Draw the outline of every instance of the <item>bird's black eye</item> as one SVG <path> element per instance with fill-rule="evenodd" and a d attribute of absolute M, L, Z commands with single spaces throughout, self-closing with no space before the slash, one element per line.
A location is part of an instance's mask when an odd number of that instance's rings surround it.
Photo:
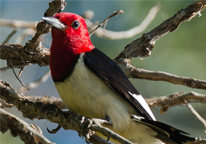
<path fill-rule="evenodd" d="M 77 29 L 80 25 L 79 21 L 74 21 L 71 26 L 73 27 L 71 28 Z"/>

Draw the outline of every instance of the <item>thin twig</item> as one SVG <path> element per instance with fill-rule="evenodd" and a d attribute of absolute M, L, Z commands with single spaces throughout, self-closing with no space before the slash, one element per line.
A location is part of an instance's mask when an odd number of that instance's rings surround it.
<path fill-rule="evenodd" d="M 20 69 L 18 75 L 19 78 L 23 72 L 24 67 L 23 67 L 21 68 Z"/>
<path fill-rule="evenodd" d="M 7 43 L 9 40 L 17 31 L 18 30 L 14 29 L 13 30 L 7 37 L 3 43 Z"/>
<path fill-rule="evenodd" d="M 35 29 L 37 24 L 37 22 L 31 22 L 19 20 L 12 20 L 0 19 L 0 25 L 3 26 L 11 27 L 16 28 L 30 28 Z"/>
<path fill-rule="evenodd" d="M 90 32 L 90 38 L 94 32 L 100 27 L 107 23 L 110 18 L 111 20 L 111 18 L 120 14 L 121 14 L 125 13 L 121 10 L 117 10 L 119 11 L 116 11 L 111 15 L 108 17 L 100 24 L 93 30 Z"/>
<path fill-rule="evenodd" d="M 30 65 L 32 65 L 32 63 L 26 63 L 22 65 L 17 65 L 12 67 L 15 68 L 20 68 L 20 69 L 25 66 Z M 8 67 L 4 67 L 0 68 L 0 71 L 5 71 L 11 69 L 11 66 L 6 66 Z"/>
<path fill-rule="evenodd" d="M 48 79 L 50 76 L 50 70 L 49 70 L 38 79 L 26 85 L 28 87 L 26 88 L 33 89 L 39 86 L 39 84 L 44 83 L 47 79 L 48 81 Z M 24 87 L 20 87 L 19 90 L 16 90 L 20 93 L 25 93 L 25 87 L 23 86 Z"/>
<path fill-rule="evenodd" d="M 142 22 L 137 26 L 125 31 L 113 31 L 102 28 L 98 28 L 98 29 L 94 34 L 99 37 L 108 38 L 106 39 L 112 40 L 125 39 L 130 38 L 144 31 L 148 26 L 154 19 L 157 13 L 160 9 L 160 4 L 156 4 L 155 6 L 151 8 L 149 12 Z M 86 22 L 89 29 L 93 29 L 96 25 L 92 22 L 90 20 L 86 19 Z"/>
<path fill-rule="evenodd" d="M 201 117 L 199 113 L 196 111 L 190 103 L 189 103 L 186 105 L 189 109 L 197 118 L 204 126 L 205 128 L 205 134 L 206 132 L 206 123 L 205 119 Z"/>
<path fill-rule="evenodd" d="M 13 72 L 15 76 L 22 86 L 23 86 L 28 90 L 30 90 L 19 78 L 16 73 L 13 67 L 12 59 L 11 61 L 10 59 L 10 64 Z"/>
<path fill-rule="evenodd" d="M 34 35 L 36 31 L 34 29 L 28 28 L 29 29 L 25 29 L 19 37 L 18 36 L 14 42 L 16 44 L 20 44 L 21 43 L 25 40 L 26 36 L 30 36 L 28 35 L 33 36 Z"/>

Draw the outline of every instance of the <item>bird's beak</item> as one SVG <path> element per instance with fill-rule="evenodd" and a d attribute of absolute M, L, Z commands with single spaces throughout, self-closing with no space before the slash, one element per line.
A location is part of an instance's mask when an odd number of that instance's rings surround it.
<path fill-rule="evenodd" d="M 63 24 L 57 19 L 53 17 L 42 17 L 42 21 L 43 20 L 50 25 L 55 28 L 63 31 L 65 30 L 66 26 Z"/>

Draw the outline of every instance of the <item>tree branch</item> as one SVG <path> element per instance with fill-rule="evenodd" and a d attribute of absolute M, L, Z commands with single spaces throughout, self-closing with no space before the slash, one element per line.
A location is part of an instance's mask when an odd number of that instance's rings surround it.
<path fill-rule="evenodd" d="M 16 28 L 26 28 L 35 29 L 37 24 L 37 22 L 30 22 L 19 20 L 14 20 L 0 19 L 0 25 L 3 26 L 11 27 Z"/>
<path fill-rule="evenodd" d="M 99 28 L 94 34 L 100 37 L 106 38 L 112 40 L 125 39 L 130 38 L 144 31 L 152 21 L 155 17 L 160 8 L 160 4 L 157 4 L 153 7 L 152 7 L 145 19 L 141 22 L 141 24 L 137 26 L 126 31 L 119 31 L 117 32 L 108 30 L 104 28 Z M 97 24 L 92 23 L 86 16 L 86 20 L 85 18 L 88 27 L 90 30 L 97 26 L 95 25 Z M 91 13 L 90 11 L 87 12 Z M 85 15 L 87 15 L 86 13 Z"/>
<path fill-rule="evenodd" d="M 106 25 L 109 20 L 110 19 L 115 16 L 120 15 L 118 14 L 122 14 L 125 13 L 121 10 L 117 10 L 119 11 L 116 11 L 111 15 L 105 19 L 102 23 L 97 26 L 95 26 L 97 27 L 93 29 L 90 33 L 90 38 L 92 35 L 96 30 L 104 25 Z"/>
<path fill-rule="evenodd" d="M 86 137 L 88 133 L 92 133 L 87 129 L 90 120 L 82 116 L 80 116 L 71 112 L 65 112 L 60 110 L 56 105 L 48 103 L 40 102 L 36 99 L 29 98 L 16 93 L 10 85 L 1 81 L 0 82 L 0 91 L 1 93 L 0 98 L 6 101 L 7 103 L 15 105 L 22 112 L 23 116 L 32 119 L 36 118 L 41 119 L 46 119 L 52 122 L 57 123 L 65 129 L 71 129 L 75 130 L 81 134 Z M 161 24 L 150 32 L 145 34 L 140 38 L 127 45 L 123 51 L 119 54 L 115 60 L 115 62 L 123 68 L 123 70 L 129 77 L 142 78 L 147 79 L 143 76 L 137 73 L 137 69 L 131 65 L 131 58 L 136 57 L 146 57 L 151 55 L 151 50 L 155 47 L 151 44 L 153 44 L 160 38 L 169 32 L 176 30 L 181 23 L 187 20 L 191 20 L 195 16 L 201 12 L 206 6 L 206 1 L 201 1 L 190 5 L 185 9 L 181 10 L 176 14 L 172 17 Z M 42 21 L 40 21 L 37 26 L 37 31 L 32 39 L 33 40 L 28 41 L 25 46 L 16 44 L 8 45 L 10 44 L 0 44 L 0 55 L 1 59 L 6 59 L 8 64 L 8 68 L 12 66 L 8 63 L 12 59 L 13 66 L 21 68 L 29 64 L 38 64 L 41 66 L 45 66 L 49 64 L 49 57 L 50 53 L 48 49 L 44 48 L 41 44 L 41 35 L 49 31 L 49 26 Z M 205 81 L 175 76 L 167 73 L 144 71 L 147 75 L 148 79 L 155 80 L 164 80 L 172 83 L 185 85 L 191 87 L 205 89 Z M 53 16 L 57 12 L 59 12 L 63 10 L 65 6 L 64 0 L 55 0 L 52 2 L 50 2 L 50 6 L 44 15 L 47 16 Z M 99 142 L 96 141 L 96 135 L 92 135 L 90 138 L 90 142 L 97 143 L 108 143 L 100 138 Z M 175 105 L 171 101 L 169 105 L 162 105 L 163 113 L 170 107 Z M 60 108 L 66 107 L 62 105 L 62 101 L 57 101 Z M 196 98 L 186 98 L 188 103 L 189 100 L 193 100 L 195 103 Z M 154 100 L 149 102 L 149 104 L 154 104 L 158 100 Z M 201 99 L 205 103 L 205 95 L 202 99 L 198 97 L 197 101 Z M 98 127 L 89 127 L 93 130 Z M 51 103 L 56 103 L 54 102 L 50 100 Z M 167 109 L 165 111 L 163 107 Z M 158 76 L 160 78 L 155 78 Z"/>
<path fill-rule="evenodd" d="M 155 47 L 151 44 L 155 44 L 156 41 L 160 38 L 167 34 L 168 32 L 172 32 L 178 28 L 180 24 L 186 21 L 190 20 L 198 14 L 200 15 L 200 12 L 204 10 L 206 6 L 206 1 L 204 0 L 197 2 L 188 6 L 187 8 L 179 10 L 174 16 L 168 19 L 155 28 L 149 32 L 143 35 L 142 37 L 135 40 L 126 46 L 122 52 L 115 58 L 115 61 L 123 59 L 130 59 L 136 57 L 141 57 L 139 58 L 147 57 L 151 55 L 151 50 Z"/>
<path fill-rule="evenodd" d="M 200 115 L 193 107 L 192 105 L 188 103 L 187 105 L 186 105 L 189 109 L 197 118 L 204 126 L 205 128 L 206 129 L 206 122 Z M 206 131 L 205 129 L 205 133 Z"/>
<path fill-rule="evenodd" d="M 206 103 L 206 95 L 200 94 L 192 91 L 189 93 L 183 93 L 181 92 L 169 95 L 170 96 L 161 96 L 153 98 L 150 98 L 146 99 L 147 104 L 152 108 L 157 106 L 161 107 L 160 113 L 164 113 L 171 107 L 178 105 L 185 105 L 189 103 Z M 43 96 L 26 96 L 25 98 L 29 101 L 36 102 L 40 102 L 44 104 L 52 104 L 56 105 L 59 109 L 65 109 L 67 108 L 64 104 L 62 100 L 59 98 L 54 97 L 45 95 Z M 4 105 L 5 105 L 6 108 L 8 104 L 4 104 L 3 103 L 1 107 L 4 108 Z M 9 103 L 9 107 L 13 107 L 10 105 Z M 2 103 L 1 100 L 0 103 Z M 2 102 L 5 103 L 5 101 Z"/>
<path fill-rule="evenodd" d="M 10 63 L 13 73 L 18 81 L 19 81 L 22 86 L 28 90 L 30 90 L 20 79 L 18 75 L 16 73 L 13 67 L 12 59 L 11 61 L 10 59 Z"/>
<path fill-rule="evenodd" d="M 202 11 L 206 5 L 206 1 L 197 2 L 188 6 L 186 9 L 181 10 L 175 15 L 161 24 L 150 32 L 144 35 L 140 38 L 134 41 L 125 47 L 125 50 L 114 60 L 122 69 L 128 77 L 145 79 L 159 81 L 166 81 L 175 84 L 179 84 L 194 88 L 202 89 L 206 89 L 206 81 L 199 80 L 191 78 L 187 78 L 174 75 L 162 72 L 154 72 L 136 68 L 131 65 L 131 57 L 140 56 L 140 57 L 149 56 L 151 51 L 150 47 L 144 47 L 147 45 L 154 42 L 159 38 L 163 36 L 169 32 L 174 31 L 180 24 L 186 20 L 189 20 Z M 0 44 L 0 55 L 1 59 L 7 60 L 12 59 L 14 67 L 20 67 L 25 66 L 29 64 L 39 64 L 40 66 L 44 65 L 44 66 L 48 65 L 49 61 L 49 54 L 50 56 L 49 50 L 45 48 L 40 50 L 37 50 L 35 55 L 32 55 L 25 53 L 23 45 L 16 45 Z M 128 59 L 127 56 L 132 55 Z M 7 65 L 10 67 L 10 64 Z"/>
<path fill-rule="evenodd" d="M 24 93 L 28 90 L 26 89 L 28 88 L 29 89 L 33 89 L 39 86 L 39 84 L 44 83 L 47 79 L 48 81 L 48 79 L 50 76 L 50 70 L 49 70 L 38 79 L 34 81 L 33 81 L 26 85 L 26 87 L 28 87 L 26 88 L 23 86 L 18 89 L 18 93 Z"/>
<path fill-rule="evenodd" d="M 178 105 L 187 105 L 189 103 L 194 103 L 192 102 L 201 103 L 206 103 L 206 95 L 200 94 L 192 91 L 192 92 L 184 94 L 185 93 L 177 93 L 167 96 L 163 96 L 147 99 L 146 100 L 149 106 L 151 107 L 160 106 L 161 108 L 160 113 L 165 113 L 170 107 Z"/>
<path fill-rule="evenodd" d="M 10 67 L 11 67 L 9 60 L 13 60 L 12 61 L 14 67 L 18 67 L 20 68 L 30 64 L 39 64 L 41 66 L 47 66 L 49 62 L 49 59 L 50 53 L 49 49 L 43 48 L 40 50 L 38 50 L 38 54 L 32 55 L 29 54 L 24 51 L 24 46 L 20 44 L 0 44 L 0 58 L 4 60 L 7 60 L 7 66 Z"/>
<path fill-rule="evenodd" d="M 42 102 L 44 104 L 52 104 L 56 105 L 59 109 L 67 109 L 67 108 L 64 104 L 61 98 L 58 98 L 50 96 L 45 95 L 43 96 L 26 96 L 27 100 L 35 102 Z"/>
<path fill-rule="evenodd" d="M 88 127 L 91 123 L 91 121 L 87 118 L 74 113 L 70 112 L 61 111 L 56 105 L 52 104 L 45 104 L 41 102 L 31 101 L 33 100 L 28 100 L 27 97 L 21 95 L 15 92 L 11 86 L 7 83 L 0 81 L 0 89 L 1 93 L 0 98 L 4 100 L 8 103 L 10 103 L 14 105 L 22 112 L 23 116 L 32 120 L 36 118 L 41 119 L 46 119 L 50 121 L 58 124 L 66 130 L 69 129 L 77 131 L 79 134 L 87 138 L 89 132 L 91 135 L 89 141 L 95 144 L 99 144 L 100 138 L 103 144 L 107 142 L 96 135 L 93 136 L 93 132 L 92 134 L 89 129 L 87 128 L 91 128 L 91 130 L 96 130 L 102 132 L 102 134 L 106 135 L 118 141 L 120 141 L 124 143 L 128 143 L 128 140 L 126 140 L 122 137 L 114 132 L 111 135 L 111 131 L 102 127 L 95 127 L 95 124 L 89 127 Z"/>
<path fill-rule="evenodd" d="M 48 33 L 50 28 L 50 26 L 42 20 L 43 21 L 38 22 L 36 29 L 36 32 L 32 39 L 27 42 L 24 47 L 24 51 L 29 54 L 32 55 L 34 55 L 39 54 L 39 50 L 43 49 L 42 48 L 41 42 L 42 40 L 41 38 L 42 34 Z M 54 0 L 50 2 L 49 3 L 49 7 L 44 14 L 44 16 L 54 16 L 54 14 L 61 12 L 65 7 L 66 5 L 65 0 Z"/>
<path fill-rule="evenodd" d="M 17 107 L 22 113 L 24 117 L 26 117 L 30 119 L 38 118 L 39 119 L 46 119 L 52 122 L 57 123 L 66 130 L 66 129 L 70 129 L 74 130 L 78 132 L 84 136 L 87 137 L 87 132 L 88 132 L 87 128 L 90 122 L 90 120 L 82 116 L 80 116 L 71 112 L 68 112 L 62 111 L 55 105 L 54 104 L 57 100 L 59 104 L 58 104 L 61 108 L 65 108 L 65 107 L 62 102 L 61 99 L 54 98 L 54 100 L 56 101 L 52 104 L 51 105 L 48 99 L 50 99 L 54 97 L 36 97 L 38 98 L 24 96 L 20 95 L 14 91 L 12 87 L 8 84 L 4 82 L 0 81 L 0 89 L 1 93 L 0 98 L 5 100 L 7 103 L 11 103 Z M 148 104 L 151 106 L 164 106 L 168 103 L 172 106 L 176 105 L 173 103 L 180 104 L 185 104 L 185 100 L 188 102 L 206 102 L 205 95 L 198 94 L 193 92 L 190 93 L 192 94 L 187 94 L 183 96 L 170 96 L 166 98 L 162 97 L 162 99 L 155 98 L 147 100 Z M 109 137 L 110 137 L 118 141 L 127 142 L 122 137 L 112 132 L 106 128 L 98 126 L 93 125 L 90 127 L 92 131 L 93 130 L 101 132 Z M 100 138 L 96 135 L 92 135 L 89 140 L 90 142 L 99 144 L 100 142 L 103 143 L 108 143 Z M 199 142 L 204 143 L 205 141 L 203 140 L 199 140 L 195 142 Z M 46 99 L 45 101 L 42 99 Z M 174 103 L 171 101 L 175 101 Z M 41 101 L 43 102 L 38 102 Z"/>
<path fill-rule="evenodd" d="M 129 63 L 127 58 L 127 61 L 124 63 L 118 63 L 121 68 L 126 74 L 129 78 L 134 78 L 150 80 L 155 81 L 163 81 L 175 84 L 182 85 L 189 87 L 198 89 L 202 89 L 206 90 L 206 81 L 193 78 L 177 76 L 178 75 L 171 74 L 166 72 L 158 71 L 151 71 L 143 69 L 137 68 L 133 67 L 135 66 L 130 65 L 130 60 Z"/>
<path fill-rule="evenodd" d="M 120 61 L 115 60 L 117 63 L 129 78 L 134 78 L 151 80 L 156 81 L 165 81 L 170 83 L 182 85 L 193 88 L 202 89 L 206 89 L 206 81 L 202 80 L 194 79 L 195 78 L 182 77 L 164 72 L 156 71 L 152 71 L 136 68 L 134 66 L 130 65 L 130 60 L 125 58 L 124 62 L 119 63 Z M 15 44 L 0 44 L 0 58 L 8 61 L 11 59 L 14 66 L 15 67 L 20 68 L 27 65 L 32 64 L 37 64 L 41 65 L 43 62 L 45 66 L 49 64 L 49 60 L 50 52 L 49 50 L 45 48 L 40 51 L 38 55 L 29 55 L 23 51 L 23 45 Z M 8 64 L 9 67 L 1 69 L 1 70 L 5 70 L 11 67 L 9 63 Z"/>
<path fill-rule="evenodd" d="M 9 129 L 11 132 L 12 136 L 16 137 L 18 135 L 25 144 L 53 144 L 55 143 L 51 143 L 46 137 L 44 137 L 40 128 L 33 124 L 29 124 L 13 115 L 0 108 L 0 131 L 4 133 L 5 132 Z"/>
<path fill-rule="evenodd" d="M 7 43 L 9 40 L 17 31 L 18 30 L 14 29 L 13 30 L 7 37 L 4 41 L 3 43 Z"/>
<path fill-rule="evenodd" d="M 179 11 L 172 17 L 165 21 L 155 28 L 149 32 L 143 35 L 142 37 L 135 40 L 126 46 L 122 52 L 116 57 L 114 61 L 117 63 L 128 77 L 145 79 L 159 81 L 166 81 L 175 84 L 179 84 L 194 88 L 202 89 L 206 89 L 206 81 L 199 80 L 191 78 L 181 77 L 170 74 L 163 72 L 154 72 L 146 70 L 140 69 L 138 69 L 131 65 L 131 58 L 138 57 L 142 58 L 145 57 L 149 57 L 151 54 L 151 50 L 155 47 L 151 44 L 155 44 L 156 40 L 157 40 L 165 35 L 169 32 L 172 32 L 178 28 L 181 23 L 185 21 L 190 20 L 198 14 L 200 15 L 200 12 L 204 10 L 206 6 L 206 1 L 200 1 L 190 5 L 186 8 Z"/>

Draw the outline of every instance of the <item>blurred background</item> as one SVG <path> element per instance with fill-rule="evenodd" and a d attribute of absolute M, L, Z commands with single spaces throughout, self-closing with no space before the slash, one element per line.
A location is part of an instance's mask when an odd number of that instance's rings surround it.
<path fill-rule="evenodd" d="M 197 16 L 190 21 L 181 24 L 178 30 L 168 34 L 157 41 L 150 57 L 142 60 L 137 58 L 132 60 L 132 64 L 139 68 L 141 68 L 153 71 L 164 71 L 176 75 L 206 80 L 206 21 L 206 11 L 203 11 L 201 17 Z M 94 45 L 108 55 L 112 59 L 116 57 L 123 49 L 126 45 L 135 39 L 139 38 L 144 33 L 148 32 L 164 21 L 172 16 L 181 9 L 196 1 L 170 1 L 166 0 L 144 1 L 137 0 L 129 1 L 110 1 L 106 0 L 96 1 L 90 1 L 86 0 L 76 1 L 67 1 L 67 5 L 64 11 L 76 13 L 82 15 L 86 10 L 91 10 L 96 14 L 92 20 L 94 22 L 101 22 L 107 17 L 115 11 L 120 9 L 124 10 L 124 14 L 120 15 L 109 20 L 106 29 L 116 31 L 123 31 L 139 25 L 146 16 L 151 8 L 157 3 L 161 3 L 161 8 L 154 20 L 143 33 L 141 33 L 130 39 L 116 40 L 110 40 L 97 37 L 94 34 L 91 38 Z M 31 0 L 26 0 L 22 1 L 16 0 L 0 0 L 0 18 L 14 20 L 35 21 L 39 21 L 48 7 L 48 1 L 44 0 L 39 1 Z M 159 108 L 152 109 L 158 121 L 161 121 L 188 132 L 193 136 L 198 137 L 206 138 L 206 133 L 204 133 L 204 127 L 190 111 L 186 106 L 177 106 L 170 109 L 164 114 L 159 114 Z M 202 94 L 206 94 L 205 90 L 199 90 L 186 87 L 165 82 L 160 82 L 136 79 L 131 79 L 134 85 L 145 98 L 155 97 L 168 95 L 179 92 L 186 92 L 194 91 Z M 58 125 L 45 120 L 34 120 L 32 121 L 26 118 L 23 118 L 22 114 L 15 108 L 5 109 L 29 123 L 36 123 L 42 130 L 44 135 L 52 142 L 60 144 L 72 144 L 76 143 L 80 144 L 84 144 L 85 140 L 79 137 L 75 131 L 61 129 L 55 134 L 51 134 L 47 132 L 46 128 L 53 129 Z M 21 79 L 24 84 L 26 84 L 39 78 L 50 68 L 48 67 L 41 67 L 37 65 L 25 66 Z M 57 92 L 50 77 L 46 82 L 41 84 L 36 88 L 29 91 L 24 95 L 41 96 L 45 95 L 59 97 Z M 21 86 L 11 70 L 0 72 L 0 79 L 9 83 L 17 90 Z M 18 137 L 14 138 L 11 135 L 9 130 L 4 134 L 0 133 L 0 144 L 21 144 L 23 143 Z M 0 40 L 1 44 L 13 30 L 12 28 L 0 26 Z M 200 104 L 196 103 L 192 104 L 202 117 L 206 120 L 206 104 Z M 50 47 L 51 41 L 50 33 L 44 36 L 43 45 L 48 48 Z M 7 42 L 11 44 L 21 35 L 24 29 L 18 29 L 16 34 Z M 24 45 L 26 41 L 33 37 L 28 35 L 22 43 Z M 6 61 L 1 60 L 1 67 L 6 67 Z"/>

